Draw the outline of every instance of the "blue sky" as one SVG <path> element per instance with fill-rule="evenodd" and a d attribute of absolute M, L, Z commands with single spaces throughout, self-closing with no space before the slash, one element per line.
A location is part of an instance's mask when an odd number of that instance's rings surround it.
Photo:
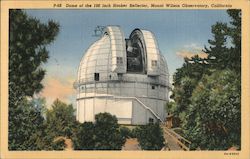
<path fill-rule="evenodd" d="M 72 86 L 72 82 L 76 79 L 77 69 L 81 59 L 85 51 L 98 37 L 92 37 L 95 26 L 100 25 L 104 26 L 109 25 L 120 25 L 124 32 L 126 37 L 136 28 L 142 28 L 152 31 L 156 36 L 160 50 L 165 57 L 168 64 L 170 75 L 172 76 L 176 69 L 182 66 L 184 56 L 190 56 L 201 53 L 201 49 L 207 44 L 207 40 L 212 38 L 211 30 L 211 26 L 218 21 L 225 22 L 229 22 L 230 20 L 225 10 L 25 10 L 27 14 L 41 20 L 42 23 L 52 19 L 60 24 L 60 32 L 55 40 L 48 48 L 50 52 L 50 58 L 44 66 L 47 70 L 47 74 L 43 82 L 45 86 L 42 96 L 49 97 L 48 102 L 49 103 L 57 97 L 67 102 L 74 102 L 75 96 Z M 62 93 L 65 88 L 65 94 Z M 61 90 L 61 92 L 55 91 L 57 90 Z M 56 86 L 56 83 L 61 86 Z M 54 97 L 52 98 L 52 93 Z"/>

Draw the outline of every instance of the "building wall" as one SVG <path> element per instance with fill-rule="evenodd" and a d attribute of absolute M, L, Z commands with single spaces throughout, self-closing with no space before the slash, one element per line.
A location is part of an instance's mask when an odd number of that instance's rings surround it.
<path fill-rule="evenodd" d="M 166 110 L 164 108 L 167 101 L 167 95 L 166 93 L 168 88 L 162 85 L 146 83 L 141 80 L 141 82 L 117 81 L 111 81 L 107 83 L 99 82 L 82 85 L 79 90 L 77 105 L 77 118 L 80 122 L 89 121 L 94 121 L 94 115 L 103 112 L 108 112 L 116 116 L 120 124 L 130 124 L 139 125 L 148 123 L 150 117 L 155 121 L 159 120 L 155 116 L 140 103 L 135 99 L 135 97 L 147 106 L 163 120 L 165 119 Z M 154 89 L 151 89 L 153 85 Z"/>
<path fill-rule="evenodd" d="M 77 105 L 78 109 L 77 118 L 79 122 L 94 121 L 94 116 L 99 113 L 108 112 L 111 114 L 116 116 L 119 124 L 123 124 L 142 125 L 149 123 L 150 118 L 154 120 L 155 123 L 158 120 L 154 115 L 135 99 L 131 98 L 119 97 L 114 98 L 106 97 L 99 97 L 95 98 L 90 98 L 82 99 L 77 101 Z M 165 102 L 160 100 L 154 99 L 140 98 L 139 100 L 152 109 L 161 119 L 165 119 L 165 114 L 164 106 Z"/>
<path fill-rule="evenodd" d="M 120 124 L 133 124 L 131 123 L 132 117 L 132 107 L 133 109 L 132 100 L 130 99 L 117 99 L 106 97 L 107 98 L 100 97 L 98 98 L 88 98 L 82 99 L 77 101 L 77 105 L 78 109 L 77 116 L 78 121 L 84 123 L 82 122 L 92 121 L 93 123 L 95 114 L 106 112 L 108 112 L 111 114 L 116 116 Z"/>
<path fill-rule="evenodd" d="M 143 125 L 147 124 L 148 120 L 147 121 L 148 116 L 147 113 L 148 115 L 148 110 L 147 110 L 142 106 L 135 100 L 133 100 L 133 112 L 132 125 Z"/>

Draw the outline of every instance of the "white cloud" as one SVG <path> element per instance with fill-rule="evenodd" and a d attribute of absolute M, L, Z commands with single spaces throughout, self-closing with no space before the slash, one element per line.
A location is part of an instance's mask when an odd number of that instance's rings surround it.
<path fill-rule="evenodd" d="M 178 57 L 185 58 L 185 57 L 191 59 L 191 57 L 195 57 L 193 56 L 197 55 L 201 58 L 206 58 L 207 56 L 207 54 L 203 52 L 198 52 L 200 53 L 194 52 L 183 50 L 180 51 L 176 52 L 176 54 Z"/>
<path fill-rule="evenodd" d="M 68 104 L 75 103 L 76 90 L 73 87 L 74 79 L 71 77 L 65 77 L 63 78 L 51 76 L 47 76 L 44 80 L 43 82 L 44 88 L 40 93 L 39 95 L 46 98 L 46 103 L 49 108 L 54 101 L 54 100 L 58 98 L 60 100 L 67 103 Z"/>
<path fill-rule="evenodd" d="M 191 44 L 187 44 L 180 48 L 179 51 L 176 52 L 176 55 L 181 58 L 190 58 L 196 55 L 197 55 L 201 58 L 206 58 L 207 56 L 207 54 L 202 51 L 202 47 L 195 43 L 189 43 Z"/>

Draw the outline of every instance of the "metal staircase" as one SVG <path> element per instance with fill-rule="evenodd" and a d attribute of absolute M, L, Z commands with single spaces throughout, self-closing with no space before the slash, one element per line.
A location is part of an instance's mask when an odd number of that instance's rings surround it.
<path fill-rule="evenodd" d="M 147 110 L 149 110 L 149 112 L 151 112 L 156 118 L 162 122 L 164 121 L 151 109 L 151 108 L 147 106 L 140 100 L 136 97 L 128 97 L 114 96 L 114 98 L 119 99 L 133 99 L 137 101 L 139 103 Z"/>

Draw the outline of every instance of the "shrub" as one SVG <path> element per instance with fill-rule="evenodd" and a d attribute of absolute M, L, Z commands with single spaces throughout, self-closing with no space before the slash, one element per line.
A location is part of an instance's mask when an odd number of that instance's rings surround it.
<path fill-rule="evenodd" d="M 132 138 L 132 132 L 129 128 L 122 126 L 122 128 L 121 126 L 119 130 L 123 138 L 124 137 L 125 139 L 129 138 Z"/>
<path fill-rule="evenodd" d="M 95 116 L 95 123 L 90 122 L 86 122 L 80 125 L 78 129 L 75 134 L 73 141 L 75 150 L 120 150 L 125 142 L 125 138 L 121 135 L 117 121 L 116 117 L 108 113 L 100 113 Z"/>
<path fill-rule="evenodd" d="M 91 122 L 86 122 L 84 123 L 79 125 L 76 132 L 75 136 L 73 138 L 74 149 L 77 150 L 90 150 L 94 149 L 95 145 L 94 130 L 94 124 Z"/>
<path fill-rule="evenodd" d="M 164 140 L 165 142 L 163 135 L 162 129 L 160 127 L 159 123 L 150 123 L 150 124 L 139 126 L 135 128 L 135 134 L 139 142 L 140 147 L 144 150 L 161 150 L 165 145 Z"/>
<path fill-rule="evenodd" d="M 120 150 L 125 142 L 125 140 L 120 133 L 118 129 L 119 128 L 118 124 L 117 119 L 115 116 L 108 113 L 100 113 L 95 116 L 95 132 L 96 138 L 95 149 L 102 150 Z"/>

